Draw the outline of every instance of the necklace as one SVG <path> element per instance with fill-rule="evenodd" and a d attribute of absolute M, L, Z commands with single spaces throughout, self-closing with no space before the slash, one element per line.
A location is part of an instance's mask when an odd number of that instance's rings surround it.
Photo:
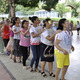
<path fill-rule="evenodd" d="M 67 32 L 65 30 L 66 35 L 67 34 L 69 40 L 69 36 Z"/>

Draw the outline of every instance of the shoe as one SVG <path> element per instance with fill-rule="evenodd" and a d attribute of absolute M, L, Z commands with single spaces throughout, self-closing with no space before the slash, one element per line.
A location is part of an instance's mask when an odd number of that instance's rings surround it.
<path fill-rule="evenodd" d="M 7 51 L 6 55 L 9 56 L 11 52 L 9 49 L 8 52 Z"/>

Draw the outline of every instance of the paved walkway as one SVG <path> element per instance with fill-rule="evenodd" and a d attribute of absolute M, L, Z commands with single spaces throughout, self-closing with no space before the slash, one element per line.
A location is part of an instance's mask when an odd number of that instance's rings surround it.
<path fill-rule="evenodd" d="M 6 66 L 5 68 L 3 64 L 0 60 L 0 80 L 12 80 L 12 79 L 8 73 L 8 72 L 6 68 Z"/>
<path fill-rule="evenodd" d="M 10 60 L 8 56 L 4 55 L 1 54 L 0 57 L 0 62 L 1 60 L 0 67 L 3 67 L 1 68 L 0 69 L 1 69 L 0 72 L 1 73 L 3 73 L 4 76 L 5 74 L 4 70 L 5 71 L 8 71 L 6 73 L 8 76 L 7 75 L 6 79 L 1 79 L 1 75 L 0 73 L 0 80 L 7 80 L 8 77 L 9 76 L 12 80 L 53 80 L 55 79 L 49 76 L 47 78 L 43 78 L 40 73 L 34 72 L 36 73 L 31 73 L 29 69 L 27 70 L 23 70 L 22 68 L 22 64 L 20 63 L 13 63 L 13 60 Z M 75 51 L 71 53 L 73 54 L 70 54 L 70 63 L 71 63 L 69 67 L 68 71 L 65 77 L 67 80 L 80 80 L 80 43 L 79 45 L 80 41 L 80 35 L 77 35 L 77 33 L 75 30 L 74 33 L 72 34 L 74 34 L 72 38 L 74 47 L 75 47 Z M 53 71 L 55 74 L 56 66 L 56 60 L 53 65 Z M 48 64 L 46 64 L 46 70 L 45 70 L 47 74 L 48 75 L 49 75 L 48 70 Z M 29 59 L 27 62 L 28 66 L 30 64 L 30 60 Z M 29 58 L 30 59 L 31 59 L 32 55 L 32 52 Z M 5 68 L 3 66 L 4 64 Z M 40 66 L 39 67 L 41 70 Z M 2 77 L 3 78 L 3 75 Z"/>

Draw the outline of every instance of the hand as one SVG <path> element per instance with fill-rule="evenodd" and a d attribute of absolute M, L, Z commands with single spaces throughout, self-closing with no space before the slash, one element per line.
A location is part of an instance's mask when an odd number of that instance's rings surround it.
<path fill-rule="evenodd" d="M 65 50 L 63 50 L 63 53 L 66 55 L 69 53 Z"/>
<path fill-rule="evenodd" d="M 72 46 L 71 50 L 72 48 L 72 51 L 74 51 L 74 47 Z"/>

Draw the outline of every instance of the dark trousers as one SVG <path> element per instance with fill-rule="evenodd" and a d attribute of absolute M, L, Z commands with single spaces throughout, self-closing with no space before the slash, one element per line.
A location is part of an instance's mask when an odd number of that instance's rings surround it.
<path fill-rule="evenodd" d="M 28 47 L 26 47 L 20 46 L 20 48 L 23 58 L 23 66 L 26 66 L 26 61 L 28 57 Z"/>
<path fill-rule="evenodd" d="M 9 39 L 3 39 L 4 45 L 6 48 L 9 41 Z"/>
<path fill-rule="evenodd" d="M 31 45 L 32 53 L 33 53 L 33 57 L 31 61 L 30 67 L 32 68 L 35 61 L 35 68 L 38 68 L 39 61 L 40 55 L 40 45 Z"/>

